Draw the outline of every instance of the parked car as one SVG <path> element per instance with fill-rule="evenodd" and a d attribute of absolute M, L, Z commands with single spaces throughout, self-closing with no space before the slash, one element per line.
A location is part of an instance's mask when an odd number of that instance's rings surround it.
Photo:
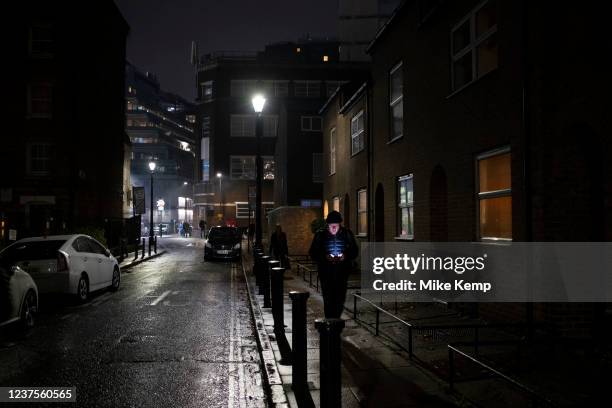
<path fill-rule="evenodd" d="M 24 329 L 30 329 L 34 324 L 34 315 L 38 309 L 38 288 L 30 275 L 22 269 L 15 265 L 11 266 L 0 264 L 0 327 L 13 323 L 19 322 Z"/>
<path fill-rule="evenodd" d="M 16 265 L 23 269 L 31 275 L 37 286 L 40 293 L 62 293 L 75 295 L 82 302 L 87 301 L 90 292 L 108 287 L 112 290 L 120 289 L 121 274 L 118 262 L 107 248 L 91 237 L 86 235 L 77 234 L 42 237 L 36 237 L 23 239 L 11 245 L 0 252 L 0 262 L 6 265 Z"/>
<path fill-rule="evenodd" d="M 160 229 L 159 231 L 160 225 L 161 225 L 161 230 L 163 234 L 167 234 L 168 232 L 168 224 L 156 224 L 153 229 L 153 230 L 155 234 L 159 234 Z"/>
<path fill-rule="evenodd" d="M 205 244 L 204 253 L 205 260 L 209 260 L 214 258 L 231 259 L 235 259 L 241 257 L 241 234 L 237 227 L 216 226 L 211 228 L 208 232 Z"/>

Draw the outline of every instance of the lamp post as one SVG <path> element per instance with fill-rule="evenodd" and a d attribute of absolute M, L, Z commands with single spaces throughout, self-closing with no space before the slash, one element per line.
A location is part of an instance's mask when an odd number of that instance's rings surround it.
<path fill-rule="evenodd" d="M 261 139 L 263 131 L 263 118 L 262 113 L 267 99 L 261 94 L 253 95 L 252 102 L 254 110 L 257 114 L 256 127 L 256 199 L 255 228 L 256 232 L 255 241 L 255 247 L 262 248 L 262 191 L 263 165 L 261 155 Z"/>
<path fill-rule="evenodd" d="M 150 249 L 151 242 L 154 236 L 153 225 L 154 224 L 153 217 L 154 206 L 153 197 L 154 197 L 153 190 L 153 177 L 154 171 L 156 167 L 156 163 L 152 161 L 148 163 L 150 171 L 150 217 L 149 240 L 149 253 Z"/>
<path fill-rule="evenodd" d="M 219 200 L 220 210 L 222 214 L 223 219 L 225 216 L 224 208 L 222 200 L 222 178 L 223 174 L 221 172 L 217 172 L 216 176 L 219 180 Z"/>

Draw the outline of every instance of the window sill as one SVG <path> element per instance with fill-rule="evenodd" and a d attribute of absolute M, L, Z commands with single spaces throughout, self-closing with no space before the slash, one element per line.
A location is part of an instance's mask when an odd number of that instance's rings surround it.
<path fill-rule="evenodd" d="M 360 233 L 362 234 L 356 234 L 356 237 L 359 238 L 367 238 L 368 235 L 364 233 Z"/>
<path fill-rule="evenodd" d="M 452 98 L 466 89 L 495 73 L 500 68 L 498 67 L 477 78 L 455 90 L 445 97 L 447 100 Z"/>
<path fill-rule="evenodd" d="M 386 142 L 387 146 L 388 145 L 392 144 L 399 140 L 403 139 L 403 133 L 402 135 L 395 137 L 392 139 Z"/>
<path fill-rule="evenodd" d="M 414 241 L 414 237 L 412 236 L 397 236 L 393 238 L 397 241 Z"/>
<path fill-rule="evenodd" d="M 363 152 L 364 150 L 365 152 L 365 148 L 363 149 L 362 149 L 357 152 L 351 154 L 351 158 L 356 156 Z"/>

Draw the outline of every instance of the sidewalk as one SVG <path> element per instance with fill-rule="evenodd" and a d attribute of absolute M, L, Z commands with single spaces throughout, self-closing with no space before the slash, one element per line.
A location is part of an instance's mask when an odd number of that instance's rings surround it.
<path fill-rule="evenodd" d="M 382 338 L 374 335 L 356 323 L 349 314 L 344 313 L 342 317 L 347 323 L 342 333 L 342 395 L 343 407 L 414 407 L 418 406 L 433 407 L 446 407 L 457 406 L 458 402 L 453 395 L 449 393 L 446 384 L 410 360 L 403 350 Z M 278 363 L 281 357 L 274 336 L 271 308 L 263 308 L 263 296 L 258 295 L 254 277 L 250 272 L 252 265 L 251 254 L 245 254 L 243 260 L 255 315 L 259 315 L 260 321 L 255 323 L 261 328 L 262 347 L 274 404 L 279 407 L 294 407 L 298 406 L 291 388 L 291 366 L 285 366 Z M 291 301 L 287 294 L 293 290 L 310 292 L 307 308 L 308 383 L 315 406 L 319 407 L 319 334 L 314 326 L 314 320 L 323 316 L 323 301 L 321 295 L 292 270 L 287 270 L 285 274 L 284 288 L 285 298 L 285 322 L 287 339 L 291 345 Z M 265 355 L 273 357 L 273 361 L 266 361 Z"/>
<path fill-rule="evenodd" d="M 162 255 L 166 253 L 166 251 L 158 242 L 157 254 L 151 248 L 151 254 L 149 257 L 148 246 L 145 246 L 145 255 L 146 256 L 142 257 L 142 250 L 138 251 L 138 255 L 135 259 L 135 252 L 129 252 L 127 257 L 122 261 L 119 264 L 120 269 L 123 271 L 148 260 L 153 259 Z M 119 261 L 119 257 L 116 257 L 118 261 Z"/>

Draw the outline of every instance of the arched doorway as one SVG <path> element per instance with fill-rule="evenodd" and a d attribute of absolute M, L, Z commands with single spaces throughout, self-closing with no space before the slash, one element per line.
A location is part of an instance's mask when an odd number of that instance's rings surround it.
<path fill-rule="evenodd" d="M 375 237 L 375 241 L 380 242 L 385 241 L 384 224 L 384 189 L 381 182 L 377 184 L 375 195 L 375 205 L 374 209 L 375 213 L 374 215 Z"/>
<path fill-rule="evenodd" d="M 444 170 L 440 165 L 436 165 L 433 170 L 430 181 L 430 241 L 437 242 L 443 242 L 448 241 L 448 216 L 447 193 L 447 178 Z"/>
<path fill-rule="evenodd" d="M 343 208 L 343 212 L 342 217 L 343 215 L 344 226 L 352 230 L 351 224 L 350 207 L 350 198 L 348 194 L 345 194 L 344 199 Z"/>

